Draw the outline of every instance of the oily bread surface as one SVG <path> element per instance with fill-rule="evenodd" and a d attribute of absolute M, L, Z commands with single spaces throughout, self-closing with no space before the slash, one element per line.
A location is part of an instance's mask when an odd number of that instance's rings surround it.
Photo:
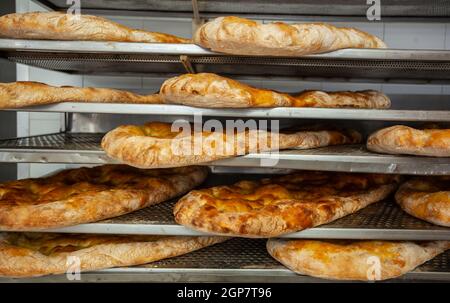
<path fill-rule="evenodd" d="M 133 29 L 127 27 L 104 18 L 90 15 L 77 15 L 58 12 L 31 12 L 27 13 L 16 13 L 5 15 L 0 17 L 0 37 L 20 39 L 55 40 L 70 40 L 103 41 L 126 42 L 173 43 L 189 43 L 190 40 L 167 34 Z"/>
<path fill-rule="evenodd" d="M 350 174 L 317 172 L 301 172 L 257 181 L 242 181 L 232 185 L 193 190 L 180 199 L 174 207 L 174 215 L 177 223 L 196 230 L 225 235 L 244 237 L 274 237 L 327 223 L 357 211 L 371 204 L 384 199 L 396 189 L 400 177 L 392 175 Z"/>
<path fill-rule="evenodd" d="M 436 177 L 417 177 L 407 181 L 400 186 L 395 196 L 397 202 L 405 212 L 413 216 L 437 225 L 450 227 L 450 176 L 438 176 Z"/>
<path fill-rule="evenodd" d="M 313 240 L 296 240 L 270 239 L 267 244 L 268 253 L 281 263 L 296 273 L 327 279 L 340 280 L 358 280 L 362 281 L 379 280 L 384 280 L 398 277 L 412 270 L 450 248 L 450 241 L 409 242 L 405 241 L 370 241 L 328 240 L 323 241 Z"/>
<path fill-rule="evenodd" d="M 197 74 L 186 74 L 168 79 L 162 85 L 160 91 L 161 98 L 165 103 L 180 104 L 198 107 L 211 108 L 228 108 L 303 107 L 340 108 L 374 108 L 381 109 L 390 107 L 390 99 L 381 92 L 370 90 L 351 92 L 352 91 L 329 92 L 319 91 L 315 90 L 305 91 L 295 95 L 291 95 L 271 90 L 256 88 L 225 77 L 210 73 L 199 73 Z"/>
<path fill-rule="evenodd" d="M 163 170 L 141 170 L 123 165 L 106 165 L 98 167 L 74 169 L 63 171 L 51 177 L 19 180 L 0 184 L 0 228 L 4 230 L 35 230 L 67 226 L 97 221 L 125 214 L 169 199 L 185 193 L 201 183 L 207 177 L 207 169 L 200 167 L 187 167 Z"/>
<path fill-rule="evenodd" d="M 390 127 L 381 129 L 374 133 L 368 138 L 367 145 L 368 149 L 375 152 L 391 154 L 405 154 L 421 156 L 442 157 L 450 157 L 450 129 L 428 128 L 422 129 L 418 129 L 402 125 L 397 125 Z"/>
<path fill-rule="evenodd" d="M 102 140 L 101 146 L 110 157 L 132 166 L 142 168 L 152 168 L 173 167 L 191 165 L 257 152 L 291 148 L 305 149 L 333 145 L 358 143 L 361 139 L 360 133 L 352 130 L 341 130 L 333 128 L 313 130 L 283 131 L 276 133 L 259 129 L 252 129 L 236 130 L 230 134 L 225 131 L 206 131 L 201 129 L 197 130 L 193 125 L 188 124 L 172 125 L 168 123 L 151 122 L 141 126 L 131 125 L 120 126 L 106 134 Z"/>
<path fill-rule="evenodd" d="M 57 87 L 35 82 L 14 82 L 12 83 L 0 83 L 0 108 L 20 108 L 29 106 L 50 104 L 62 102 L 81 102 L 104 103 L 127 103 L 150 104 L 155 104 L 162 103 L 159 94 L 145 95 L 139 95 L 131 92 L 120 90 L 104 88 L 80 87 L 73 87 L 69 86 Z"/>
<path fill-rule="evenodd" d="M 70 234 L 22 233 L 2 233 L 0 241 L 0 276 L 13 277 L 29 277 L 53 274 L 61 274 L 70 271 L 70 258 L 77 258 L 80 262 L 80 268 L 82 272 L 114 267 L 139 265 L 185 254 L 227 240 L 226 237 L 203 236 L 199 237 L 165 236 L 121 235 Z"/>

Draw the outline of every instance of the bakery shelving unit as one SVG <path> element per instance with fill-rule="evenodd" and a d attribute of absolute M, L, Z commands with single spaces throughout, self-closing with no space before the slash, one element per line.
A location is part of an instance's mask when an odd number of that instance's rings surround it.
<path fill-rule="evenodd" d="M 392 80 L 409 83 L 450 83 L 450 51 L 408 50 L 386 49 L 379 50 L 347 49 L 324 54 L 290 58 L 231 56 L 209 51 L 192 44 L 158 44 L 64 41 L 43 41 L 0 39 L 0 57 L 19 63 L 74 74 L 119 75 L 171 75 L 188 72 L 212 72 L 240 79 L 301 79 L 305 77 L 335 77 L 383 82 Z M 446 99 L 441 108 L 406 107 L 387 110 L 320 109 L 308 108 L 244 109 L 203 109 L 174 105 L 103 104 L 64 103 L 20 109 L 16 111 L 60 112 L 68 113 L 67 130 L 61 133 L 4 140 L 0 140 L 0 162 L 94 164 L 117 163 L 100 149 L 101 133 L 85 133 L 71 123 L 78 115 L 101 114 L 114 114 L 171 118 L 199 115 L 224 118 L 228 117 L 295 120 L 316 119 L 331 121 L 389 123 L 450 122 L 450 108 Z M 110 269 L 83 274 L 83 281 L 157 281 L 178 282 L 182 281 L 309 282 L 323 280 L 297 275 L 281 266 L 266 253 L 264 240 L 237 238 L 190 254 L 138 267 Z M 410 174 L 415 175 L 445 175 L 450 173 L 450 159 L 384 155 L 368 152 L 361 144 L 308 150 L 292 150 L 248 155 L 204 164 L 216 169 L 231 168 L 243 171 L 249 168 L 261 168 L 261 160 L 278 158 L 276 169 L 311 169 L 333 171 Z M 284 236 L 290 238 L 424 240 L 450 240 L 450 229 L 429 224 L 407 215 L 392 200 L 374 204 L 360 211 L 329 224 Z M 248 15 L 244 11 L 252 11 L 255 18 L 305 20 L 321 14 L 323 19 L 339 20 L 342 16 L 358 19 L 365 14 L 365 6 L 352 4 L 340 5 L 333 1 L 333 12 L 327 12 L 327 0 L 316 1 L 308 6 L 299 5 L 297 1 L 283 0 L 284 5 L 270 4 L 264 8 L 255 1 L 237 1 L 212 0 L 197 2 L 204 18 L 224 14 Z M 99 222 L 51 230 L 48 232 L 123 234 L 197 235 L 203 234 L 176 224 L 172 218 L 173 201 L 157 205 L 123 216 Z M 101 13 L 106 11 L 110 14 L 151 15 L 154 11 L 173 17 L 192 15 L 192 1 L 179 0 L 176 6 L 167 6 L 167 2 L 154 0 L 136 1 L 113 1 L 96 0 L 86 2 L 85 13 Z M 443 1 L 436 1 L 437 8 L 431 12 L 423 1 L 387 1 L 383 1 L 385 17 L 394 17 L 401 21 L 422 20 L 433 22 L 450 16 L 450 6 Z M 450 281 L 450 253 L 446 252 L 396 281 Z M 212 174 L 205 186 L 235 181 L 238 175 Z M 65 0 L 38 0 L 51 9 L 65 9 Z M 62 275 L 33 279 L 1 281 L 27 282 L 32 281 L 67 281 Z"/>

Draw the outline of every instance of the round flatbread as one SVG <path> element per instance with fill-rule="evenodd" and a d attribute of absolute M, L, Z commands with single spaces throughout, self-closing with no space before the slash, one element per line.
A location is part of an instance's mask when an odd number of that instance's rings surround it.
<path fill-rule="evenodd" d="M 263 179 L 259 181 L 242 181 L 230 186 L 221 186 L 191 191 L 177 202 L 174 208 L 174 215 L 177 223 L 196 230 L 218 234 L 242 237 L 274 237 L 327 223 L 357 211 L 372 203 L 382 200 L 396 189 L 399 177 L 392 175 L 349 174 L 317 172 L 302 172 L 269 179 Z"/>
<path fill-rule="evenodd" d="M 423 156 L 446 157 L 450 157 L 450 129 L 417 129 L 410 127 L 401 125 L 397 125 L 379 130 L 369 137 L 367 143 L 367 148 L 372 151 L 381 153 L 396 154 L 405 154 Z"/>
<path fill-rule="evenodd" d="M 29 277 L 56 274 L 82 272 L 114 267 L 139 265 L 185 254 L 227 240 L 227 237 L 210 237 L 206 236 L 198 237 L 164 236 L 111 235 L 36 233 L 2 233 L 0 237 L 0 276 L 13 277 Z"/>
<path fill-rule="evenodd" d="M 106 165 L 97 167 L 66 170 L 48 178 L 27 179 L 9 182 L 0 184 L 0 229 L 5 230 L 35 230 L 68 226 L 97 221 L 121 215 L 158 203 L 162 202 L 185 193 L 203 182 L 207 175 L 207 169 L 200 167 L 190 167 L 162 170 L 141 170 L 123 165 Z"/>
<path fill-rule="evenodd" d="M 299 274 L 327 279 L 340 280 L 358 280 L 362 281 L 383 280 L 399 277 L 438 255 L 450 248 L 450 241 L 415 242 L 397 241 L 366 241 L 332 240 L 323 241 L 313 240 L 296 240 L 270 239 L 267 243 L 267 249 L 270 255 L 291 270 Z"/>
<path fill-rule="evenodd" d="M 440 176 L 438 177 L 417 177 L 402 184 L 397 192 L 395 196 L 397 202 L 404 211 L 413 216 L 437 225 L 450 227 L 450 176 Z"/>
<path fill-rule="evenodd" d="M 308 23 L 290 24 L 279 22 L 265 24 L 251 20 L 232 16 L 215 18 L 198 28 L 194 35 L 194 43 L 214 51 L 237 55 L 276 56 L 295 56 L 328 52 L 345 48 L 386 48 L 385 43 L 375 36 L 354 28 L 340 28 L 324 23 Z"/>
<path fill-rule="evenodd" d="M 141 126 L 127 125 L 118 127 L 106 134 L 102 140 L 101 146 L 110 157 L 132 166 L 142 168 L 151 168 L 174 167 L 198 164 L 226 158 L 259 152 L 292 148 L 305 149 L 333 145 L 359 143 L 362 136 L 354 130 L 324 129 L 314 128 L 310 131 L 306 128 L 282 131 L 278 133 L 262 130 L 242 127 L 242 131 L 237 127 L 230 132 L 217 130 L 213 131 L 196 130 L 194 126 L 187 123 L 178 126 L 167 123 L 152 122 Z"/>
<path fill-rule="evenodd" d="M 359 91 L 355 92 L 345 91 L 337 92 L 307 91 L 294 95 L 290 95 L 276 91 L 256 88 L 250 86 L 231 79 L 214 74 L 208 73 L 201 73 L 197 74 L 186 74 L 166 80 L 161 87 L 160 92 L 161 99 L 166 103 L 180 104 L 206 108 L 252 108 L 261 107 L 265 108 L 270 107 L 309 107 L 332 108 L 390 108 L 390 100 L 387 96 L 380 92 L 372 90 Z"/>

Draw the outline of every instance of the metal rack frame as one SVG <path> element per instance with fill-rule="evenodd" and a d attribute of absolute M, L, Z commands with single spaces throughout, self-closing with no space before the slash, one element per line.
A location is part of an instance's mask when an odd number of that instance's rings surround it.
<path fill-rule="evenodd" d="M 359 211 L 328 224 L 284 235 L 279 237 L 286 238 L 311 239 L 358 239 L 389 240 L 450 240 L 450 229 L 437 226 L 415 218 L 407 214 L 391 201 L 383 201 L 371 205 Z M 172 210 L 176 201 L 162 203 L 122 216 L 98 222 L 54 229 L 44 230 L 45 232 L 74 233 L 121 234 L 164 235 L 191 236 L 212 235 L 211 233 L 206 233 L 193 230 L 177 224 L 173 218 Z"/>
<path fill-rule="evenodd" d="M 232 239 L 222 243 L 218 244 L 181 256 L 167 259 L 140 266 L 125 268 L 115 268 L 91 272 L 81 273 L 81 282 L 115 282 L 122 281 L 145 282 L 251 282 L 257 283 L 270 282 L 280 283 L 287 282 L 327 282 L 327 280 L 297 274 L 287 269 L 270 257 L 265 248 L 265 240 L 245 239 Z M 395 279 L 386 282 L 436 281 L 448 280 L 450 275 L 449 265 L 450 253 L 444 253 L 424 264 L 415 270 Z M 58 275 L 27 279 L 0 279 L 0 282 L 67 282 L 66 275 Z"/>
<path fill-rule="evenodd" d="M 268 76 L 281 78 L 303 76 L 353 78 L 372 78 L 382 81 L 393 78 L 409 82 L 437 79 L 446 82 L 450 81 L 450 51 L 442 50 L 361 49 L 344 49 L 328 53 L 289 58 L 277 57 L 231 56 L 206 50 L 193 44 L 126 43 L 122 42 L 59 41 L 0 39 L 0 56 L 15 62 L 64 72 L 90 74 L 141 74 L 150 72 L 169 75 L 174 73 L 191 72 L 210 72 L 235 76 L 244 75 L 256 77 L 264 77 Z M 246 64 L 246 69 L 237 68 Z"/>
<path fill-rule="evenodd" d="M 343 145 L 304 150 L 285 150 L 278 152 L 265 152 L 224 159 L 201 164 L 209 166 L 240 167 L 257 167 L 264 166 L 264 163 L 270 163 L 272 168 L 278 168 L 312 170 L 341 171 L 376 173 L 432 175 L 444 175 L 450 173 L 450 162 L 448 158 L 385 155 L 368 152 L 363 145 Z M 108 157 L 100 147 L 101 134 L 77 133 L 60 133 L 54 134 L 6 140 L 0 140 L 0 162 L 29 163 L 48 163 L 113 164 L 118 162 Z"/>
<path fill-rule="evenodd" d="M 71 41 L 47 41 L 0 39 L 0 56 L 15 62 L 71 73 L 94 74 L 144 74 L 150 70 L 155 74 L 168 75 L 185 72 L 213 72 L 242 78 L 249 75 L 256 78 L 271 77 L 281 79 L 309 76 L 321 76 L 365 79 L 370 77 L 384 82 L 392 78 L 410 83 L 425 83 L 432 79 L 450 84 L 450 51 L 381 49 L 345 49 L 329 53 L 290 58 L 242 56 L 233 56 L 212 52 L 192 44 L 161 44 Z M 263 240 L 235 239 L 183 256 L 132 268 L 110 269 L 82 274 L 83 281 L 165 281 L 170 282 L 191 281 L 273 282 L 318 282 L 323 280 L 297 275 L 283 267 L 267 255 Z M 426 175 L 450 173 L 450 162 L 448 158 L 433 158 L 380 155 L 367 152 L 362 146 L 340 146 L 305 151 L 291 150 L 277 154 L 263 153 L 216 161 L 204 165 L 224 167 L 259 167 L 262 159 L 279 158 L 277 168 L 362 172 L 415 174 Z M 184 106 L 111 104 L 66 103 L 21 109 L 16 111 L 33 111 L 79 113 L 178 115 L 194 115 L 201 112 L 204 116 L 227 117 L 284 118 L 390 121 L 433 121 L 450 122 L 450 110 L 437 111 L 403 110 L 373 110 L 289 108 L 234 110 L 198 109 Z M 380 202 L 329 224 L 283 236 L 290 238 L 418 240 L 450 240 L 450 229 L 429 224 L 409 216 L 391 202 Z M 87 136 L 79 142 L 76 134 L 67 133 L 0 141 L 0 162 L 74 163 L 93 164 L 117 163 L 99 149 L 100 134 Z M 172 211 L 173 202 L 162 203 L 124 216 L 99 222 L 49 230 L 47 232 L 182 235 L 204 235 L 176 224 L 173 220 Z M 417 281 L 450 280 L 450 253 L 445 253 L 394 281 Z M 34 279 L 0 279 L 1 282 L 65 281 L 65 276 L 51 276 Z M 201 23 L 201 18 L 215 16 L 214 12 L 198 13 L 201 9 L 194 0 L 194 19 L 197 25 Z M 309 16 L 288 15 L 278 16 L 264 14 L 267 19 L 297 19 L 308 20 Z M 448 19 L 450 12 L 445 5 L 441 17 Z M 52 7 L 52 0 L 34 0 Z M 167 12 L 175 16 L 186 16 L 186 12 Z M 248 67 L 244 71 L 236 67 L 244 65 Z M 427 13 L 416 9 L 424 18 Z M 395 20 L 417 20 L 410 17 Z M 93 11 L 102 12 L 105 7 Z"/>

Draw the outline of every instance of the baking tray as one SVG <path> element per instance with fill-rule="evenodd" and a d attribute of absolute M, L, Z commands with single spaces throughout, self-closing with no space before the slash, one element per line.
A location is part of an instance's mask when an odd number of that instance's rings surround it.
<path fill-rule="evenodd" d="M 368 49 L 345 49 L 327 53 L 292 58 L 274 57 L 233 56 L 212 52 L 192 44 L 129 43 L 119 42 L 63 41 L 53 41 L 0 39 L 0 56 L 15 62 L 53 70 L 82 74 L 114 74 L 118 75 L 135 74 L 160 74 L 171 75 L 193 70 L 185 68 L 187 60 L 196 72 L 210 72 L 219 74 L 253 76 L 258 78 L 273 77 L 326 77 L 376 79 L 384 81 L 389 79 L 424 80 L 438 79 L 443 81 L 450 80 L 450 50 Z M 181 56 L 188 56 L 182 60 Z"/>
<path fill-rule="evenodd" d="M 300 169 L 332 171 L 407 174 L 430 175 L 445 175 L 450 173 L 450 158 L 421 157 L 413 156 L 399 156 L 378 154 L 367 151 L 363 145 L 345 145 L 343 146 L 334 146 L 305 150 L 284 150 L 277 153 L 269 153 L 249 154 L 244 156 L 220 160 L 202 164 L 210 166 L 245 167 L 258 167 L 269 165 L 273 168 Z M 100 149 L 100 142 L 103 134 L 91 133 L 59 133 L 53 134 L 4 140 L 0 140 L 0 162 L 29 163 L 62 163 L 95 164 L 117 163 L 119 162 L 110 158 Z"/>
<path fill-rule="evenodd" d="M 274 283 L 291 282 L 328 282 L 326 280 L 295 274 L 270 257 L 265 248 L 266 240 L 244 239 L 232 239 L 225 242 L 181 256 L 156 262 L 141 266 L 125 268 L 116 268 L 84 273 L 82 273 L 80 282 L 270 282 Z M 396 279 L 387 281 L 394 282 L 421 281 L 450 281 L 450 253 L 447 252 L 438 256 L 414 270 Z M 64 274 L 30 279 L 16 279 L 0 278 L 0 282 L 69 282 Z"/>

